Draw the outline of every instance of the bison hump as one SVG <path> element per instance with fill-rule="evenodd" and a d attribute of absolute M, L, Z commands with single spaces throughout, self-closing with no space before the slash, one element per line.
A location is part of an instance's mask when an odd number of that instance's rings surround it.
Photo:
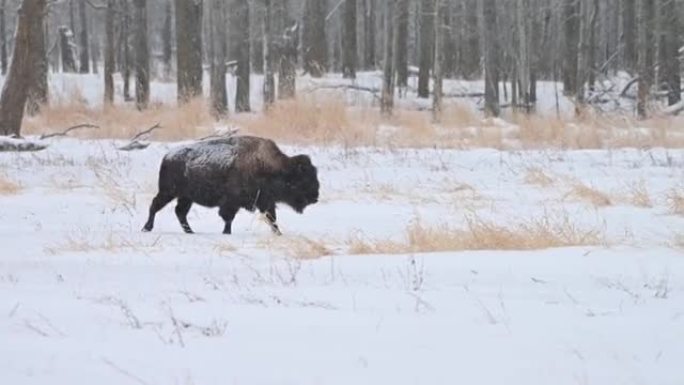
<path fill-rule="evenodd" d="M 219 168 L 224 169 L 232 166 L 238 154 L 238 145 L 232 141 L 220 140 L 208 141 L 199 142 L 180 147 L 172 150 L 165 156 L 165 160 L 173 162 L 181 162 L 185 164 L 186 168 L 191 169 Z"/>

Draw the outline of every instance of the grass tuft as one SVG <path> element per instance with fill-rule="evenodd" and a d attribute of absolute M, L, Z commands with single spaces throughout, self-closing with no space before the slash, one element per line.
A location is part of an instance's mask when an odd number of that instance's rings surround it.
<path fill-rule="evenodd" d="M 348 240 L 350 254 L 388 254 L 475 250 L 533 250 L 550 248 L 606 244 L 604 230 L 594 229 L 583 229 L 572 223 L 567 216 L 556 219 L 546 216 L 511 225 L 500 225 L 476 216 L 468 217 L 465 229 L 453 228 L 447 225 L 427 226 L 418 220 L 414 221 L 407 227 L 404 240 L 366 240 L 357 233 Z"/>
<path fill-rule="evenodd" d="M 570 191 L 566 194 L 566 198 L 571 198 L 590 203 L 591 204 L 596 207 L 602 207 L 611 206 L 613 203 L 608 195 L 594 188 L 588 186 L 578 181 L 572 187 Z"/>
<path fill-rule="evenodd" d="M 671 214 L 684 216 L 684 191 L 680 191 L 680 189 L 676 188 L 672 188 L 667 194 L 667 201 L 668 209 Z"/>
<path fill-rule="evenodd" d="M 0 195 L 14 195 L 18 193 L 22 189 L 20 185 L 9 178 L 6 174 L 0 173 Z"/>

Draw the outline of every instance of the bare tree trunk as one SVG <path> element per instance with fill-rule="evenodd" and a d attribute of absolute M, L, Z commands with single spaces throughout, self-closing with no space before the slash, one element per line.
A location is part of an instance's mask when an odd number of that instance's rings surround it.
<path fill-rule="evenodd" d="M 654 77 L 654 49 L 655 43 L 654 39 L 655 21 L 655 0 L 641 0 L 641 4 L 638 21 L 639 29 L 639 46 L 638 63 L 639 71 L 638 90 L 637 113 L 640 118 L 647 118 L 647 104 Z"/>
<path fill-rule="evenodd" d="M 129 48 L 130 26 L 130 15 L 128 3 L 128 0 L 121 0 L 121 11 L 123 15 L 122 35 L 121 38 L 123 42 L 123 66 L 122 70 L 123 84 L 123 95 L 125 101 L 129 101 L 132 99 L 130 93 L 131 62 L 130 47 Z"/>
<path fill-rule="evenodd" d="M 149 103 L 150 81 L 149 71 L 150 67 L 149 60 L 149 50 L 147 36 L 147 0 L 134 0 L 135 14 L 135 22 L 136 26 L 134 40 L 135 49 L 136 91 L 136 106 L 139 110 L 146 109 Z"/>
<path fill-rule="evenodd" d="M 465 41 L 465 50 L 462 61 L 464 66 L 463 71 L 465 78 L 470 79 L 474 78 L 480 75 L 480 60 L 481 56 L 480 47 L 480 31 L 478 27 L 478 11 L 477 0 L 467 0 L 465 7 L 465 32 L 466 36 Z"/>
<path fill-rule="evenodd" d="M 429 98 L 429 86 L 430 72 L 433 66 L 434 32 L 434 12 L 435 14 L 434 4 L 435 0 L 421 0 L 421 5 L 420 9 L 421 15 L 420 38 L 420 59 L 419 68 L 418 91 L 418 98 Z"/>
<path fill-rule="evenodd" d="M 327 44 L 325 30 L 325 1 L 317 0 L 306 0 L 304 20 L 303 41 L 304 70 L 314 77 L 320 77 L 327 71 Z"/>
<path fill-rule="evenodd" d="M 597 40 L 597 26 L 600 13 L 600 7 L 599 0 L 591 0 L 591 15 L 589 20 L 589 24 L 587 54 L 587 60 L 586 77 L 589 89 L 593 91 L 595 87 L 596 77 L 596 62 Z"/>
<path fill-rule="evenodd" d="M 163 26 L 162 34 L 164 73 L 164 78 L 169 79 L 172 73 L 173 45 L 173 17 L 172 0 L 166 0 L 165 7 L 164 25 Z"/>
<path fill-rule="evenodd" d="M 564 37 L 563 60 L 563 73 L 564 95 L 576 95 L 577 91 L 578 56 L 579 30 L 580 19 L 579 14 L 579 2 L 582 0 L 563 0 Z"/>
<path fill-rule="evenodd" d="M 383 83 L 381 97 L 381 113 L 388 116 L 392 114 L 394 103 L 394 48 L 395 40 L 394 36 L 396 4 L 397 0 L 387 0 L 387 7 L 385 15 L 385 42 L 383 60 Z"/>
<path fill-rule="evenodd" d="M 516 16 L 519 48 L 518 55 L 518 61 L 517 65 L 518 69 L 519 93 L 519 101 L 523 106 L 525 111 L 529 113 L 530 103 L 530 97 L 529 93 L 530 87 L 530 61 L 528 25 L 529 17 L 529 11 L 528 0 L 516 0 Z"/>
<path fill-rule="evenodd" d="M 278 99 L 291 99 L 295 97 L 296 89 L 296 68 L 299 28 L 299 24 L 290 18 L 288 10 L 287 3 L 284 3 L 285 13 L 283 26 L 284 30 L 280 33 L 281 39 L 279 46 L 280 60 L 278 82 Z"/>
<path fill-rule="evenodd" d="M 8 63 L 7 50 L 7 42 L 6 19 L 6 14 L 7 0 L 2 0 L 0 3 L 0 62 L 1 72 L 4 76 L 7 72 Z"/>
<path fill-rule="evenodd" d="M 202 77 L 203 73 L 202 64 L 202 2 L 197 0 L 175 0 L 176 18 L 177 74 L 177 81 L 178 91 L 177 95 L 179 103 L 186 103 L 191 99 L 202 95 Z"/>
<path fill-rule="evenodd" d="M 579 8 L 578 12 L 579 18 L 579 32 L 577 66 L 575 98 L 575 111 L 577 115 L 581 115 L 585 106 L 585 89 L 587 78 L 589 64 L 588 60 L 589 52 L 589 13 L 588 11 L 590 0 L 578 0 Z"/>
<path fill-rule="evenodd" d="M 8 74 L 4 83 L 0 99 L 0 135 L 20 135 L 25 106 L 28 96 L 28 91 L 36 80 L 40 58 L 44 53 L 36 44 L 43 32 L 43 21 L 46 9 L 46 0 L 23 0 L 19 13 L 15 37 L 14 47 Z"/>
<path fill-rule="evenodd" d="M 623 55 L 623 66 L 628 72 L 635 73 L 637 66 L 637 33 L 636 0 L 622 0 L 622 33 Z"/>
<path fill-rule="evenodd" d="M 664 30 L 664 43 L 661 49 L 665 51 L 663 63 L 661 65 L 663 74 L 662 78 L 667 87 L 668 97 L 668 105 L 672 105 L 681 101 L 681 83 L 679 53 L 679 48 L 681 45 L 679 13 L 680 11 L 676 0 L 663 0 L 662 10 L 663 18 L 662 23 Z"/>
<path fill-rule="evenodd" d="M 264 110 L 267 110 L 271 108 L 275 101 L 275 79 L 274 72 L 273 37 L 272 15 L 273 11 L 271 0 L 264 0 L 263 37 L 264 70 L 263 97 Z"/>
<path fill-rule="evenodd" d="M 483 23 L 482 28 L 483 33 L 485 54 L 484 58 L 485 76 L 485 114 L 488 116 L 498 116 L 500 112 L 498 93 L 498 48 L 497 39 L 498 35 L 496 5 L 496 0 L 482 0 Z"/>
<path fill-rule="evenodd" d="M 401 91 L 406 89 L 408 85 L 408 35 L 409 13 L 409 0 L 398 0 L 397 7 L 397 25 L 396 38 L 397 42 L 396 53 L 396 61 L 397 85 Z"/>
<path fill-rule="evenodd" d="M 88 23 L 87 19 L 86 0 L 80 0 L 79 3 L 80 34 L 80 66 L 79 73 L 89 73 L 90 69 L 89 38 Z"/>
<path fill-rule="evenodd" d="M 364 29 L 364 65 L 367 70 L 372 70 L 376 68 L 375 51 L 375 25 L 376 21 L 375 17 L 376 9 L 376 0 L 361 0 L 364 5 L 364 21 L 363 25 Z"/>
<path fill-rule="evenodd" d="M 104 75 L 104 105 L 111 105 L 114 100 L 114 85 L 113 76 L 115 64 L 114 41 L 114 20 L 116 9 L 115 0 L 107 0 L 107 5 L 105 25 L 105 52 Z"/>
<path fill-rule="evenodd" d="M 77 71 L 76 64 L 76 60 L 73 47 L 73 33 L 66 27 L 59 27 L 60 48 L 60 52 L 62 64 L 62 71 L 68 73 L 73 73 Z"/>
<path fill-rule="evenodd" d="M 530 108 L 534 110 L 537 99 L 537 86 L 538 72 L 540 71 L 542 44 L 544 38 L 544 30 L 542 26 L 542 16 L 543 12 L 541 9 L 542 0 L 532 0 L 532 4 L 530 8 L 533 14 L 532 17 L 530 40 L 530 79 L 529 94 Z"/>
<path fill-rule="evenodd" d="M 436 12 L 435 17 L 434 65 L 433 74 L 433 81 L 434 85 L 433 96 L 433 120 L 440 123 L 442 114 L 443 75 L 444 53 L 444 45 L 446 30 L 445 20 L 447 7 L 446 4 L 446 0 L 436 0 L 435 8 Z"/>
<path fill-rule="evenodd" d="M 250 45 L 249 0 L 236 0 L 234 4 L 235 9 L 233 13 L 235 18 L 234 26 L 235 24 L 234 35 L 236 40 L 237 60 L 236 81 L 235 112 L 250 112 Z"/>
<path fill-rule="evenodd" d="M 228 113 L 228 107 L 226 83 L 226 59 L 227 55 L 226 50 L 226 13 L 224 0 L 211 0 L 211 7 L 209 15 L 211 32 L 210 46 L 211 60 L 210 92 L 211 98 L 211 107 L 212 113 L 216 119 L 224 118 Z"/>
<path fill-rule="evenodd" d="M 344 21 L 344 34 L 343 65 L 342 72 L 344 78 L 356 79 L 357 55 L 357 9 L 357 0 L 345 0 Z"/>
<path fill-rule="evenodd" d="M 71 31 L 75 34 L 76 32 L 75 8 L 75 2 L 81 0 L 69 0 L 69 26 Z"/>
<path fill-rule="evenodd" d="M 26 113 L 30 116 L 36 116 L 40 111 L 42 106 L 48 104 L 48 66 L 46 42 L 45 20 L 47 16 L 44 16 L 39 27 L 41 33 L 36 33 L 33 44 L 34 50 L 33 60 L 35 60 L 35 70 L 34 74 L 35 78 L 29 88 L 27 103 L 26 108 Z"/>

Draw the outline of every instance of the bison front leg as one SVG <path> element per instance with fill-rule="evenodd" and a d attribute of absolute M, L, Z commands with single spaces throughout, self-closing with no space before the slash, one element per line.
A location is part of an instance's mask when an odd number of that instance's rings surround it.
<path fill-rule="evenodd" d="M 232 230 L 232 222 L 238 210 L 239 209 L 231 206 L 220 206 L 219 213 L 220 217 L 224 220 L 225 224 L 223 232 L 225 234 L 231 234 Z"/>
<path fill-rule="evenodd" d="M 282 233 L 279 228 L 276 222 L 277 219 L 275 206 L 272 206 L 266 210 L 261 212 L 265 214 L 265 215 L 269 225 L 273 233 L 277 235 L 282 235 Z"/>

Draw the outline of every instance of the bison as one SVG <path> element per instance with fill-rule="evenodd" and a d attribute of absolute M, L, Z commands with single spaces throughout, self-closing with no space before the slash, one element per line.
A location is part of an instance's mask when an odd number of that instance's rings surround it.
<path fill-rule="evenodd" d="M 219 207 L 219 214 L 225 223 L 223 234 L 230 234 L 232 222 L 237 212 L 242 208 L 253 212 L 257 209 L 265 215 L 273 232 L 281 235 L 276 219 L 276 203 L 285 203 L 301 214 L 307 206 L 318 202 L 319 184 L 316 168 L 307 155 L 286 156 L 272 140 L 250 136 L 235 136 L 226 138 L 201 141 L 174 149 L 164 156 L 159 171 L 159 191 L 149 207 L 149 217 L 142 231 L 152 231 L 156 213 L 173 200 L 177 199 L 175 213 L 185 233 L 193 233 L 186 217 L 193 203 L 208 207 Z"/>

